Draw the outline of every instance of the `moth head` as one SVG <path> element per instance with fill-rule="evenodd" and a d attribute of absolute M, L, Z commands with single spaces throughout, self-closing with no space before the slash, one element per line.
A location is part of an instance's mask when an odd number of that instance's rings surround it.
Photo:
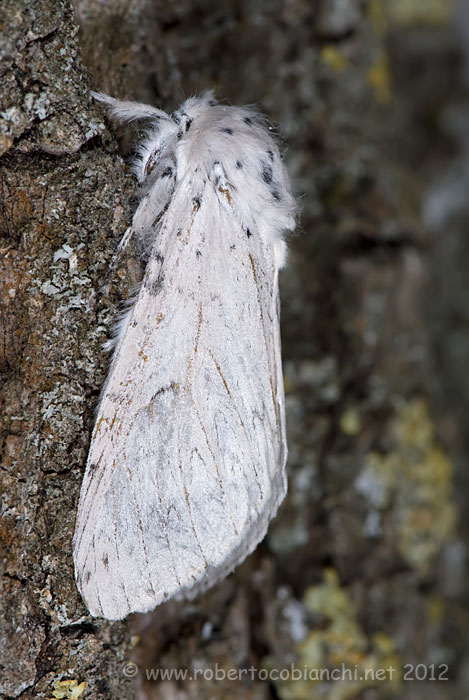
<path fill-rule="evenodd" d="M 103 103 L 108 107 L 110 118 L 119 123 L 130 123 L 143 120 L 146 128 L 146 136 L 138 147 L 137 156 L 133 168 L 138 181 L 141 184 L 158 176 L 161 170 L 167 168 L 167 161 L 173 161 L 176 142 L 179 128 L 175 121 L 165 112 L 150 105 L 129 101 L 116 99 L 102 93 L 90 92 L 94 99 Z"/>
<path fill-rule="evenodd" d="M 133 169 L 137 179 L 140 184 L 150 184 L 160 177 L 172 177 L 175 165 L 175 151 L 177 143 L 179 130 L 177 124 L 167 116 L 167 120 L 158 120 L 149 127 L 145 137 L 139 145 L 137 149 L 137 157 L 134 162 Z"/>

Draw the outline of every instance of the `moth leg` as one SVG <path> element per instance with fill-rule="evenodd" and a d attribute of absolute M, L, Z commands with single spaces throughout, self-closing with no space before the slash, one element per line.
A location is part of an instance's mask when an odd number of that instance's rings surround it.
<path fill-rule="evenodd" d="M 111 260 L 104 284 L 100 291 L 100 295 L 108 295 L 111 281 L 119 260 L 129 244 L 134 234 L 134 227 L 129 226 L 122 237 Z"/>

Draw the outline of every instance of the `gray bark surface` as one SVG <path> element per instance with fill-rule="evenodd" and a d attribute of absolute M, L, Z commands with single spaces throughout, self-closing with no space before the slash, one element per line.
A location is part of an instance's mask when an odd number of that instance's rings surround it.
<path fill-rule="evenodd" d="M 56 681 L 86 682 L 83 698 L 178 700 L 212 698 L 280 699 L 463 698 L 469 675 L 466 555 L 469 527 L 464 505 L 467 453 L 468 266 L 467 225 L 467 100 L 462 83 L 466 37 L 459 43 L 451 23 L 450 4 L 433 0 L 422 13 L 420 0 L 320 1 L 240 0 L 163 3 L 159 0 L 77 0 L 74 10 L 66 0 L 4 0 L 0 7 L 0 311 L 1 574 L 0 698 L 52 698 Z M 77 502 L 97 400 L 109 361 L 101 349 L 121 303 L 131 292 L 142 271 L 131 249 L 121 261 L 108 294 L 102 290 L 113 252 L 131 217 L 133 182 L 122 155 L 130 152 L 135 134 L 129 129 L 111 132 L 101 107 L 90 100 L 90 88 L 172 109 L 187 96 L 209 87 L 234 104 L 256 103 L 279 128 L 302 212 L 298 235 L 290 239 L 290 262 L 281 279 L 284 359 L 289 433 L 289 494 L 264 543 L 230 578 L 192 604 L 170 603 L 147 615 L 112 624 L 89 617 L 74 585 L 71 546 Z M 342 666 L 350 668 L 396 668 L 392 677 L 321 684 L 311 671 Z M 292 667 L 309 671 L 306 680 L 263 678 L 258 672 Z M 148 679 L 148 669 L 189 669 L 186 678 Z M 405 664 L 427 668 L 425 680 L 404 680 Z M 447 681 L 431 681 L 428 670 L 434 664 L 436 676 L 447 666 Z"/>
<path fill-rule="evenodd" d="M 90 686 L 99 697 L 123 697 L 123 679 L 117 668 L 126 653 L 125 627 L 90 624 L 74 584 L 71 550 L 77 495 L 85 461 L 96 398 L 105 374 L 106 360 L 99 347 L 106 338 L 117 297 L 99 298 L 99 289 L 113 249 L 126 225 L 127 202 L 132 192 L 131 180 L 111 146 L 105 153 L 106 134 L 101 115 L 88 95 L 89 77 L 81 62 L 76 22 L 69 2 L 9 2 L 1 3 L 1 133 L 3 154 L 0 163 L 0 342 L 2 377 L 1 406 L 2 545 L 1 644 L 0 686 L 2 697 L 51 697 L 53 680 L 94 676 Z"/>

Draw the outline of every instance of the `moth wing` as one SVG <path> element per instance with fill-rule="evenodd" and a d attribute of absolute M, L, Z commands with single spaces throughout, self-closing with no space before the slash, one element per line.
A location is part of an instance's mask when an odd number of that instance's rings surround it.
<path fill-rule="evenodd" d="M 285 469 L 286 449 L 283 389 L 280 353 L 277 271 L 272 248 L 265 245 L 254 228 L 249 232 L 237 223 L 227 196 L 207 182 L 193 206 L 186 188 L 178 187 L 166 213 L 136 303 L 127 318 L 102 396 L 80 498 L 74 544 L 75 571 L 78 585 L 92 614 L 116 620 L 134 611 L 144 612 L 172 597 L 192 597 L 229 573 L 261 540 L 286 491 Z"/>

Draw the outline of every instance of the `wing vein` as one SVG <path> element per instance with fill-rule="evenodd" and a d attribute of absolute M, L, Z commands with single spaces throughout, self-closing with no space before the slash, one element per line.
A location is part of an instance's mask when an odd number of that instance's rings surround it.
<path fill-rule="evenodd" d="M 132 474 L 127 462 L 127 458 L 124 452 L 123 457 L 132 491 L 132 497 L 134 504 L 137 517 L 138 526 L 140 533 L 143 550 L 145 558 L 145 563 L 147 567 L 147 576 L 152 592 L 156 595 L 150 575 L 150 569 L 147 549 L 144 534 L 141 515 L 137 500 L 135 496 L 135 491 Z"/>
<path fill-rule="evenodd" d="M 120 556 L 117 541 L 117 536 L 116 505 L 115 494 L 114 489 L 111 489 L 112 500 L 114 517 L 113 518 L 113 526 L 114 542 L 116 554 L 116 559 L 119 566 L 116 567 L 118 572 L 119 578 L 124 594 L 127 603 L 128 611 L 130 611 L 131 607 L 124 581 L 121 574 L 120 560 Z"/>
<path fill-rule="evenodd" d="M 250 440 L 243 420 L 234 400 L 232 399 L 233 408 L 239 420 L 240 425 L 246 438 L 246 444 L 248 445 L 251 456 L 251 461 L 257 484 L 261 497 L 263 496 L 263 490 L 260 483 L 259 476 L 256 466 Z M 208 350 L 209 354 L 213 361 L 223 383 L 228 396 L 232 397 L 232 395 L 225 379 L 222 374 L 219 363 L 217 362 L 213 352 L 209 347 Z"/>
<path fill-rule="evenodd" d="M 206 444 L 211 456 L 216 471 L 217 479 L 219 486 L 221 492 L 225 501 L 229 517 L 234 531 L 237 536 L 239 533 L 234 521 L 232 513 L 223 485 L 221 477 L 213 449 L 208 438 L 207 432 L 200 415 L 194 400 L 193 401 L 195 410 L 201 429 L 203 433 Z"/>

